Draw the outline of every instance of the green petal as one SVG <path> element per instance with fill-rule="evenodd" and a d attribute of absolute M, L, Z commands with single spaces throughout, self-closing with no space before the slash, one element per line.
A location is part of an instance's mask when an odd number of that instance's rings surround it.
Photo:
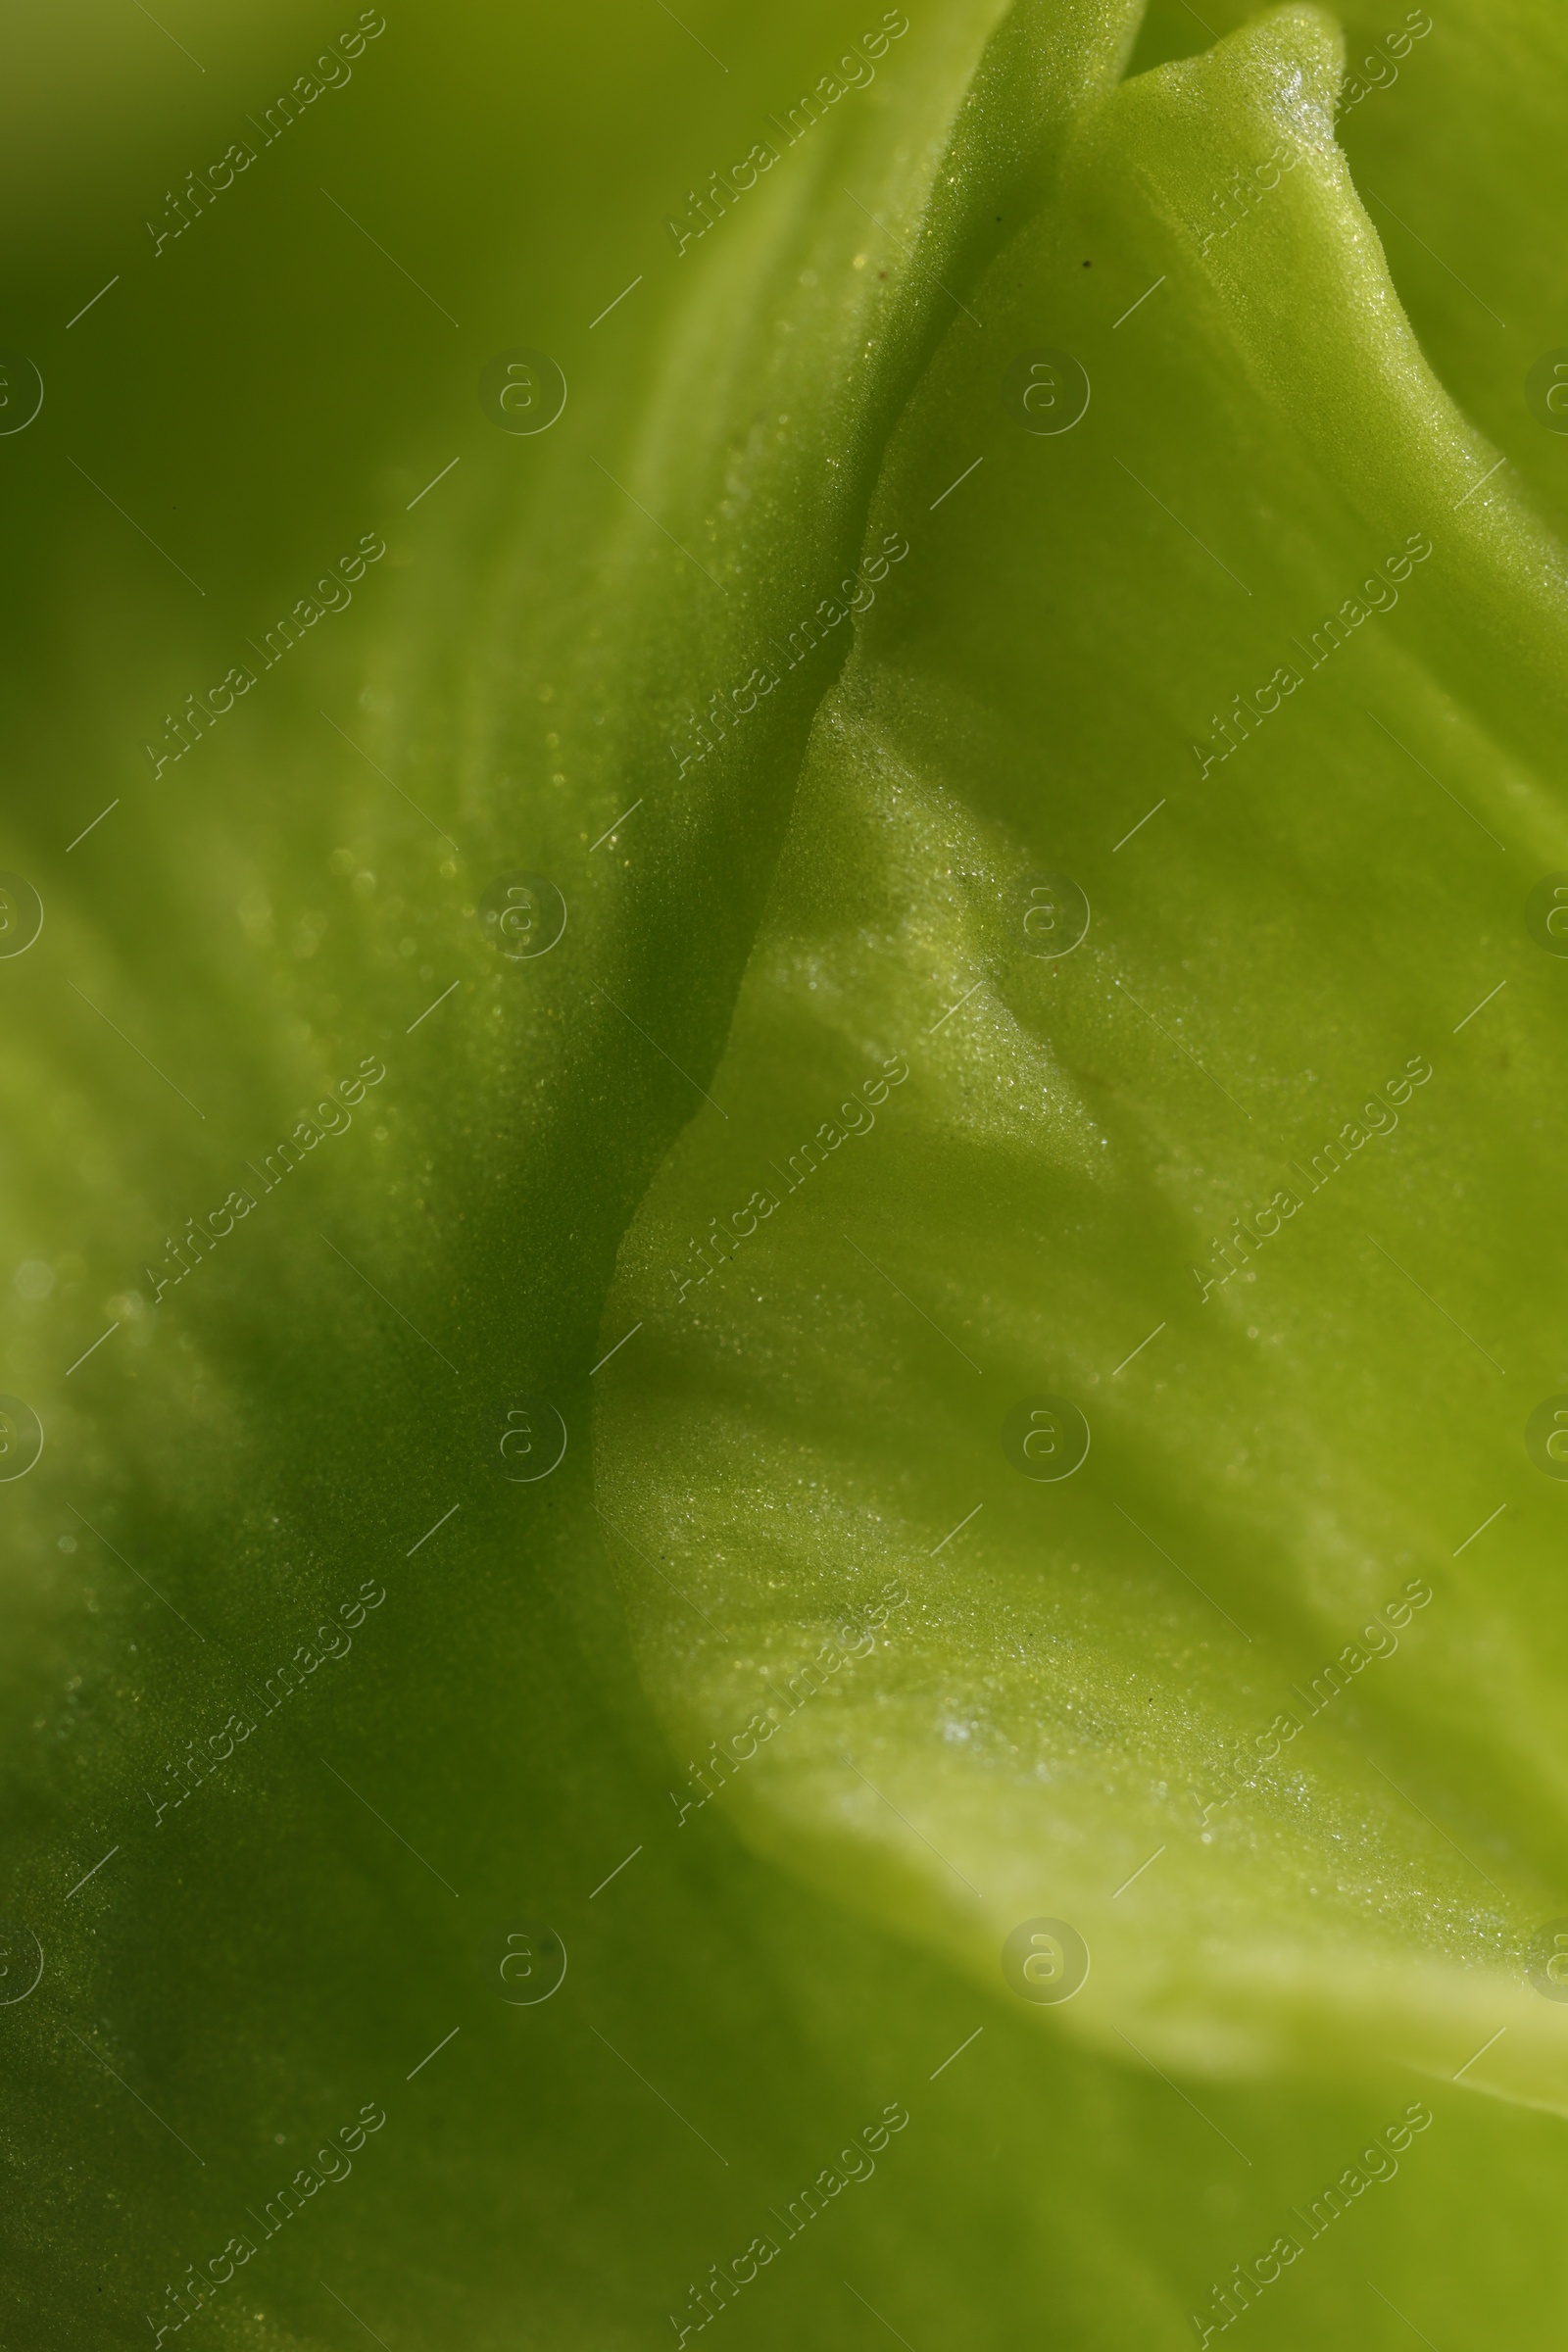
<path fill-rule="evenodd" d="M 1550 1279 L 1554 966 L 1466 819 L 1380 745 L 1369 758 L 1341 672 L 1534 876 L 1557 861 L 1552 771 L 1557 556 L 1497 479 L 1448 513 L 1497 453 L 1444 408 L 1328 146 L 1330 35 L 1293 11 L 1212 63 L 1109 99 L 1136 11 L 994 0 L 911 17 L 868 85 L 832 104 L 711 234 L 647 264 L 618 363 L 582 328 L 618 283 L 627 221 L 656 216 L 749 118 L 693 106 L 680 26 L 612 11 L 585 75 L 577 27 L 461 62 L 445 27 L 374 54 L 366 216 L 421 274 L 439 225 L 466 338 L 427 352 L 377 294 L 341 296 L 337 333 L 379 358 L 320 367 L 294 463 L 314 564 L 338 455 L 396 407 L 410 445 L 455 383 L 470 438 L 445 483 L 415 499 L 457 440 L 392 485 L 382 600 L 318 636 L 125 831 L 51 864 L 46 808 L 14 860 L 42 876 L 46 929 L 6 966 L 10 1296 L 5 1381 L 37 1404 L 46 1449 L 7 1488 L 8 1917 L 43 1946 L 34 1992 L 4 2009 L 15 2188 L 8 2303 L 27 2342 L 143 2341 L 167 2287 L 250 2231 L 258 2252 L 196 2322 L 215 2343 L 636 2344 L 691 2322 L 690 2286 L 771 2231 L 780 2247 L 724 2325 L 760 2343 L 1190 2342 L 1213 2286 L 1293 2225 L 1419 2093 L 1438 2119 L 1266 2296 L 1261 2333 L 1550 2341 L 1556 2009 L 1519 1984 L 1533 1925 L 1554 1911 L 1552 1490 L 1524 1462 L 1512 1388 L 1562 1378 L 1536 1305 Z M 186 378 L 255 348 L 258 286 L 296 321 L 294 255 L 320 242 L 318 189 L 156 287 L 122 369 L 165 386 L 157 429 L 133 434 L 162 537 L 190 468 L 230 482 L 235 516 L 271 546 L 279 499 L 233 483 L 270 416 L 251 384 L 203 406 Z M 34 748 L 74 797 L 197 677 L 228 619 L 184 626 L 138 584 L 104 596 L 115 649 L 86 677 L 49 647 Z M 1384 614 L 1201 783 L 1187 738 L 1436 504 L 1433 555 Z M 1435 1076 L 1247 1269 L 1198 1307 L 1185 1262 L 1411 1051 Z M 1427 1576 L 1435 1597 L 1212 1819 L 1182 1817 L 1366 1607 Z M 537 442 L 497 435 L 473 405 L 469 339 L 516 340 L 518 308 L 578 321 L 561 424 Z M 692 1241 L 771 1178 L 853 1089 L 877 1128 L 847 1138 L 720 1272 L 690 1277 Z M 1070 1913 L 1090 1936 L 1088 1985 L 1057 2018 L 1018 2000 L 1000 1973 L 998 1925 Z M 1095 1446 L 1063 1486 L 1023 1482 L 1001 1452 L 999 1423 L 1036 1386 L 1079 1385 Z M 1547 32 L 1484 59 L 1503 215 L 1527 240 L 1532 171 L 1509 148 L 1521 81 L 1560 115 Z M 1006 369 L 1043 341 L 1081 353 L 1090 414 L 1065 439 L 1024 436 L 1002 404 Z M 841 37 L 824 10 L 783 28 L 701 22 L 760 103 Z M 1060 964 L 1022 962 L 1016 884 L 1043 862 L 1088 885 L 1089 940 Z M 477 912 L 488 887 L 541 869 L 564 892 L 567 929 L 548 957 L 497 955 Z M 1313 151 L 1200 263 L 1210 195 L 1283 120 Z M 536 1485 L 499 1475 L 504 1414 L 546 1392 L 567 1430 L 559 1469 Z M 256 1206 L 153 1307 L 166 1236 L 254 1179 Z M 688 1756 L 728 1741 L 779 1688 L 792 1721 L 684 1814 Z M 498 1949 L 546 1922 L 569 1966 L 540 2005 L 499 1999 Z M 279 2227 L 269 2201 L 368 2101 L 388 2121 Z M 1500 1379 L 1357 1240 L 1356 1184 L 1386 1247 L 1509 1368 Z M 1250 1126 L 1119 999 L 1118 980 L 1252 1112 Z M 1107 461 L 1112 454 L 1247 580 L 1250 602 Z M 487 262 L 470 163 L 526 253 Z M 1440 178 L 1448 77 L 1408 167 Z M 790 668 L 822 599 L 865 607 Z M 288 1176 L 269 1159 L 318 1104 L 322 1137 Z M 892 1577 L 874 1647 L 836 1631 Z M 1367 1747 L 1431 1818 L 1405 1815 L 1358 1760 Z M 254 1723 L 207 1779 L 172 1769 Z M 1462 407 L 1510 447 L 1446 345 Z M 1456 1560 L 1449 1547 L 1506 1489 L 1506 1510 Z M 829 2167 L 836 2185 L 809 2225 L 795 2210 Z"/>
<path fill-rule="evenodd" d="M 1505 2029 L 1472 2086 L 1556 2106 L 1565 2092 L 1563 2021 L 1528 1981 L 1537 1931 L 1555 1912 L 1563 1753 L 1549 1612 L 1558 1494 L 1524 1453 L 1524 1416 L 1556 1384 L 1536 1302 L 1555 1264 L 1554 960 L 1526 931 L 1523 902 L 1561 839 L 1550 754 L 1560 722 L 1562 559 L 1423 363 L 1332 136 L 1340 43 L 1319 12 L 1295 8 L 1118 90 L 1078 138 L 1060 194 L 995 263 L 894 439 L 867 537 L 908 536 L 818 721 L 779 873 L 711 1094 L 637 1215 L 604 1329 L 646 1328 L 607 1374 L 600 1432 L 608 1507 L 692 1605 L 628 1562 L 646 1672 L 697 1758 L 760 1714 L 778 1723 L 724 1800 L 763 1848 L 931 1944 L 1005 2002 L 1007 1936 L 1036 1917 L 1068 1920 L 1094 1958 L 1065 2021 L 1096 2043 L 1224 2074 L 1397 2056 L 1446 2077 Z M 1070 1484 L 1017 1475 L 1007 1416 L 1046 1395 L 1072 1400 L 1094 1440 Z M 1045 345 L 1075 355 L 1094 396 L 1070 433 L 1021 430 L 1015 356 Z M 1095 911 L 1085 944 L 1056 960 L 1026 952 L 1021 896 L 1042 869 L 1071 875 Z M 842 1649 L 883 1589 L 902 1593 L 862 1664 Z"/>

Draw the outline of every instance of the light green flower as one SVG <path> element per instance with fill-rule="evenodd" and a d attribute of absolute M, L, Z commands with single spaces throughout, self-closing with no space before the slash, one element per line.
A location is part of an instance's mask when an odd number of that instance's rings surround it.
<path fill-rule="evenodd" d="M 171 245 L 128 253 L 101 354 L 198 368 L 203 267 L 231 360 L 274 300 L 292 400 L 315 347 L 286 305 L 285 223 L 346 273 L 337 337 L 408 366 L 348 498 L 315 472 L 232 492 L 260 553 L 249 579 L 215 519 L 244 465 L 212 379 L 117 465 L 68 328 L 87 239 L 62 232 L 45 412 L 5 449 L 30 544 L 113 549 L 107 587 L 57 591 L 18 741 L 59 787 L 7 836 L 44 928 L 0 966 L 6 1002 L 8 1445 L 8 1545 L 11 2327 L 19 2344 L 213 2343 L 566 2348 L 691 2341 L 1176 2347 L 1244 2326 L 1258 2344 L 1555 2343 L 1568 2020 L 1550 1970 L 1563 1916 L 1558 1339 L 1564 558 L 1555 384 L 1568 35 L 1540 5 L 1359 14 L 949 0 L 928 13 L 595 25 L 626 46 L 600 87 L 567 26 L 530 188 L 582 193 L 523 302 L 541 225 L 484 221 L 451 174 L 503 140 L 509 76 L 395 23 Z M 497 432 L 473 380 L 543 345 L 569 394 L 547 433 Z M 70 592 L 116 650 L 61 711 Z M 287 27 L 225 62 L 234 88 L 287 86 Z M 219 102 L 158 151 L 220 154 Z M 419 246 L 411 190 L 430 187 L 450 262 Z M 336 449 L 352 404 L 321 368 Z"/>

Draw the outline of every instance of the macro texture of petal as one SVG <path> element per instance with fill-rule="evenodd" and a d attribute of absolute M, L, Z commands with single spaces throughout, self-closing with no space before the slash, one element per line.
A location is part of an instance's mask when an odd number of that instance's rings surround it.
<path fill-rule="evenodd" d="M 1560 1220 L 1567 436 L 1555 429 L 1568 169 L 1568 31 L 1544 0 L 1411 11 L 1126 0 L 938 0 L 914 10 L 604 9 L 532 26 L 481 1 L 324 35 L 297 9 L 99 28 L 93 68 L 31 28 L 12 147 L 11 315 L 47 397 L 13 434 L 26 369 L 0 352 L 16 792 L 0 847 L 0 1527 L 4 1536 L 6 2341 L 452 2352 L 682 2344 L 1176 2347 L 1246 2323 L 1259 2345 L 1556 2344 L 1564 2307 L 1568 1773 L 1558 1573 L 1568 1454 Z"/>

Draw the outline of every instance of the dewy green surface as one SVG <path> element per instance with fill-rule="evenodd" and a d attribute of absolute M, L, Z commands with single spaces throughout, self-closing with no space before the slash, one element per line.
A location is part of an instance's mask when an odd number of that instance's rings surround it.
<path fill-rule="evenodd" d="M 1518 922 L 1518 882 L 1550 867 L 1562 831 L 1550 795 L 1563 578 L 1554 553 L 1425 369 L 1331 139 L 1339 44 L 1306 11 L 1282 13 L 1210 57 L 1132 82 L 1083 129 L 1062 191 L 983 277 L 894 440 L 866 544 L 908 543 L 818 720 L 789 841 L 712 1094 L 638 1214 L 604 1332 L 646 1316 L 644 1343 L 607 1369 L 600 1446 L 630 1530 L 679 1563 L 733 1638 L 714 1640 L 654 1585 L 654 1671 L 713 1735 L 767 1701 L 764 1666 L 896 1569 L 912 1580 L 885 1671 L 849 1676 L 737 1785 L 766 1819 L 846 1845 L 852 1880 L 962 1953 L 988 1986 L 1008 1928 L 1055 1909 L 1084 1926 L 1098 1972 L 1071 2018 L 1102 2042 L 1134 2022 L 1170 2058 L 1241 2065 L 1340 2036 L 1445 2067 L 1507 2025 L 1487 2081 L 1558 2101 L 1568 2043 L 1519 1963 L 1561 1869 L 1552 1502 L 1519 1451 L 1516 1403 L 1554 1384 L 1536 1300 L 1560 1143 L 1548 1114 L 1558 973 Z M 1096 398 L 1070 436 L 1024 432 L 998 390 L 1044 313 L 1089 372 Z M 1008 1407 L 1052 1390 L 1082 1402 L 1096 1449 L 1071 1487 L 1018 1477 L 1001 1444 Z M 1071 958 L 1031 953 L 1019 898 L 1045 867 L 1071 872 L 1097 911 Z M 1311 1681 L 1412 1578 L 1425 1595 L 1403 1638 L 1314 1703 Z M 1272 158 L 1256 209 L 1204 251 L 1208 190 Z M 691 1254 L 760 1186 L 751 1240 Z M 840 1114 L 838 1102 L 896 1058 L 898 1092 Z M 1474 1526 L 1509 1500 L 1514 1523 L 1452 1558 Z M 1497 1115 L 1503 1054 L 1528 1118 Z M 1226 494 L 1239 469 L 1260 492 L 1250 513 Z M 1167 1839 L 1137 1892 L 1112 1890 Z"/>
<path fill-rule="evenodd" d="M 48 1433 L 36 1470 L 5 1488 L 6 1987 L 42 1978 L 4 2008 L 9 2331 L 19 2342 L 476 2347 L 875 2342 L 1176 2346 L 1237 2310 L 1257 2344 L 1555 2343 L 1563 2318 L 1564 2014 L 1527 1980 L 1563 1896 L 1559 1490 L 1524 1454 L 1525 1417 L 1568 1378 L 1556 1347 L 1559 964 L 1525 927 L 1526 893 L 1562 863 L 1560 441 L 1525 408 L 1524 370 L 1555 342 L 1564 34 L 1542 7 L 1446 13 L 1339 126 L 1340 34 L 1315 9 L 1271 11 L 1201 53 L 1185 12 L 985 2 L 916 12 L 700 242 L 662 230 L 878 18 L 821 6 L 781 29 L 609 16 L 604 60 L 472 14 L 462 73 L 432 24 L 389 23 L 341 90 L 155 265 L 124 247 L 125 306 L 81 360 L 104 187 L 36 221 L 15 307 L 51 403 L 0 455 L 44 600 L 15 594 L 17 800 L 1 860 L 43 894 L 44 932 L 6 961 L 5 1378 Z M 354 596 L 156 783 L 140 746 L 368 531 L 387 544 Z M 552 348 L 572 394 L 550 435 L 499 435 L 472 402 L 483 363 L 521 342 Z M 496 875 L 546 872 L 569 910 L 549 956 L 498 959 L 475 911 Z M 1047 1392 L 1078 1402 L 1094 1442 L 1069 1481 L 1024 1479 L 1003 1449 L 1008 1412 Z M 1016 1998 L 1002 1946 L 1039 1917 L 1072 1922 L 1093 1965 L 1068 2007 Z M 1077 355 L 1094 394 L 1070 432 L 1023 430 L 1016 368 L 1047 346 Z M 548 1394 L 569 1433 L 560 1469 L 531 1486 L 496 1474 L 507 1399 Z M 1075 876 L 1094 912 L 1070 956 L 1022 954 L 1023 891 L 1043 868 Z M 527 1922 L 564 1940 L 567 1976 L 543 2005 L 497 1999 L 497 1951 Z M 207 97 L 147 140 L 160 185 L 235 134 Z M 286 25 L 221 52 L 235 114 L 289 74 Z M 256 1201 L 175 1286 L 169 1246 L 241 1188 Z M 322 205 L 321 187 L 418 274 L 407 285 Z M 118 445 L 96 404 L 115 369 L 143 428 Z M 161 543 L 99 538 L 98 483 Z"/>

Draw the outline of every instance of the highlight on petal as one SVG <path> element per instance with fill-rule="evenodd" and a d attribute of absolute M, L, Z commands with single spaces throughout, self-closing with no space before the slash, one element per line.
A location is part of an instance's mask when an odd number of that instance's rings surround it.
<path fill-rule="evenodd" d="M 884 465 L 864 553 L 908 543 L 858 620 L 854 658 L 818 714 L 783 855 L 711 1093 L 637 1213 L 604 1328 L 645 1319 L 639 1353 L 606 1374 L 598 1450 L 607 1509 L 682 1592 L 624 1562 L 641 1654 L 704 1791 L 727 1768 L 732 1812 L 764 1850 L 959 1962 L 1005 2003 L 1008 1937 L 1033 1917 L 1070 1921 L 1095 1957 L 1068 2026 L 1212 2072 L 1359 2066 L 1379 2052 L 1441 2075 L 1506 2029 L 1476 2088 L 1559 2107 L 1568 2093 L 1563 2019 L 1531 1983 L 1554 1893 L 1564 1765 L 1555 1667 L 1539 1635 L 1553 1586 L 1555 1494 L 1525 1454 L 1523 1414 L 1558 1383 L 1536 1304 L 1555 1282 L 1554 964 L 1524 928 L 1522 893 L 1558 855 L 1563 559 L 1422 361 L 1332 132 L 1343 44 L 1319 10 L 1284 8 L 1200 57 L 1133 78 L 1086 119 L 1055 195 L 993 264 L 910 403 Z M 1069 401 L 1075 366 L 1094 395 L 1058 431 L 1031 386 Z M 1087 936 L 1050 953 L 1074 894 L 1091 909 Z"/>

